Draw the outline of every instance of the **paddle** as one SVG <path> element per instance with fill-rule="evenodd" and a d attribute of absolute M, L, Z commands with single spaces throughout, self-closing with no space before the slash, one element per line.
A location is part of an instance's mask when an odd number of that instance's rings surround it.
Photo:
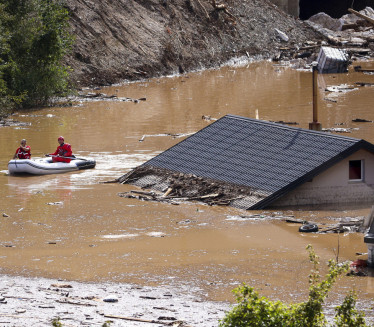
<path fill-rule="evenodd" d="M 49 157 L 57 157 L 69 159 L 74 160 L 86 160 L 87 162 L 87 159 L 83 158 L 71 157 L 67 157 L 55 155 L 51 155 L 47 154 L 44 156 Z"/>

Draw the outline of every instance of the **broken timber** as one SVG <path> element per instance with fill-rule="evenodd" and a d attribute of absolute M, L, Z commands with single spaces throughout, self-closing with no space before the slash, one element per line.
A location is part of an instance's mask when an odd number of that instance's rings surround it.
<path fill-rule="evenodd" d="M 249 197 L 256 197 L 263 196 L 250 188 L 215 180 L 200 177 L 190 174 L 183 174 L 153 167 L 138 167 L 117 180 L 118 183 L 135 185 L 141 187 L 143 190 L 133 190 L 129 192 L 124 192 L 118 193 L 118 196 L 126 198 L 142 200 L 143 201 L 153 201 L 169 203 L 174 205 L 178 205 L 184 201 L 198 201 L 211 206 L 215 205 L 224 206 L 236 206 L 238 202 L 244 201 Z"/>
<path fill-rule="evenodd" d="M 364 19 L 374 25 L 374 19 L 367 16 L 358 12 L 351 8 L 349 8 L 348 11 L 354 14 L 359 17 Z"/>
<path fill-rule="evenodd" d="M 201 201 L 206 203 L 209 205 L 227 205 L 233 200 L 239 199 L 240 197 L 233 198 L 221 200 L 215 200 L 222 194 L 217 193 L 198 196 L 187 196 L 181 195 L 167 196 L 174 190 L 169 187 L 165 194 L 160 194 L 153 192 L 139 191 L 133 190 L 130 192 L 119 193 L 118 195 L 121 197 L 130 198 L 135 198 L 141 200 L 147 201 L 170 202 L 177 205 L 173 200 L 194 201 Z M 132 195 L 136 193 L 138 195 Z"/>
<path fill-rule="evenodd" d="M 229 17 L 229 18 L 233 24 L 236 24 L 237 20 L 235 16 L 231 13 L 228 10 L 226 5 L 224 4 L 217 4 L 216 0 L 211 0 L 211 3 L 215 10 L 220 11 L 222 11 L 226 13 Z"/>
<path fill-rule="evenodd" d="M 151 320 L 139 318 L 131 317 L 119 316 L 115 315 L 111 315 L 105 314 L 104 317 L 107 318 L 118 319 L 130 321 L 140 322 L 157 324 L 170 325 L 170 320 L 172 321 L 173 321 L 173 325 L 177 325 L 179 326 L 183 325 L 183 322 L 181 321 L 176 321 L 176 319 L 172 317 L 160 317 L 156 320 Z M 163 320 L 169 320 L 169 321 L 161 321 Z"/>

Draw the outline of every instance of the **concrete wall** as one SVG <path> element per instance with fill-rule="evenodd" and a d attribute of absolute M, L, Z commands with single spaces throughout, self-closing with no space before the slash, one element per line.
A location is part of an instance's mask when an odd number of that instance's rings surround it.
<path fill-rule="evenodd" d="M 299 0 L 269 0 L 272 2 L 287 13 L 297 18 L 298 16 L 299 18 Z"/>
<path fill-rule="evenodd" d="M 271 207 L 308 205 L 349 203 L 362 204 L 360 203 L 374 202 L 374 154 L 364 150 L 360 150 L 314 178 L 312 181 L 305 183 L 271 204 Z M 364 160 L 363 177 L 363 181 L 349 181 L 349 160 Z"/>

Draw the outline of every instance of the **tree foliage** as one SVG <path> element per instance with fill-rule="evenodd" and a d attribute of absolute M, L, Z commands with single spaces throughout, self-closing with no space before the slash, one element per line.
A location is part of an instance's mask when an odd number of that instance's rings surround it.
<path fill-rule="evenodd" d="M 309 276 L 309 296 L 307 301 L 299 303 L 287 305 L 279 301 L 272 301 L 264 297 L 260 297 L 258 293 L 252 288 L 244 284 L 233 291 L 236 296 L 237 305 L 229 312 L 226 315 L 220 323 L 220 327 L 281 327 L 285 326 L 300 327 L 325 327 L 329 325 L 323 312 L 323 308 L 324 302 L 331 288 L 339 276 L 348 269 L 348 265 L 339 265 L 331 259 L 328 264 L 328 272 L 324 279 L 321 280 L 318 258 L 311 246 L 308 246 L 309 258 L 314 267 Z M 336 307 L 335 326 L 340 327 L 363 327 L 367 326 L 362 313 L 356 310 L 355 306 L 356 302 L 356 298 L 354 292 L 349 292 L 341 305 Z"/>
<path fill-rule="evenodd" d="M 69 32 L 68 18 L 68 12 L 59 0 L 0 0 L 0 94 L 1 98 L 0 105 L 7 106 L 21 105 L 25 107 L 45 104 L 53 96 L 66 94 L 69 90 L 69 68 L 62 64 L 63 57 L 69 52 L 73 43 L 73 38 Z"/>

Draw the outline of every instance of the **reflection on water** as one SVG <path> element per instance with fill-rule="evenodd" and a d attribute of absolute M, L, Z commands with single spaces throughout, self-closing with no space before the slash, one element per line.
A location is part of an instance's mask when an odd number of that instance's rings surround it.
<path fill-rule="evenodd" d="M 242 282 L 255 286 L 262 294 L 289 301 L 303 300 L 307 293 L 307 276 L 311 267 L 305 250 L 306 244 L 312 244 L 323 263 L 339 254 L 339 261 L 356 259 L 356 252 L 367 252 L 362 234 L 299 234 L 297 225 L 274 219 L 264 219 L 267 215 L 286 216 L 332 224 L 343 217 L 364 217 L 371 211 L 367 207 L 295 209 L 281 211 L 259 211 L 256 219 L 243 219 L 248 213 L 233 208 L 204 206 L 196 203 L 173 205 L 120 198 L 118 193 L 132 190 L 131 185 L 101 184 L 118 177 L 182 140 L 172 135 L 193 133 L 210 124 L 202 116 L 219 118 L 228 113 L 255 118 L 257 112 L 260 119 L 293 122 L 306 129 L 312 118 L 312 96 L 311 73 L 300 72 L 266 63 L 254 63 L 246 67 L 228 67 L 218 70 L 109 87 L 99 92 L 126 97 L 148 99 L 139 103 L 106 101 L 98 102 L 84 102 L 81 106 L 68 108 L 50 108 L 32 112 L 15 114 L 13 118 L 31 124 L 25 127 L 5 127 L 0 129 L 0 185 L 1 210 L 9 216 L 0 220 L 0 272 L 81 280 L 105 280 L 153 285 L 183 285 L 200 288 L 202 293 L 213 299 L 232 300 L 231 289 Z M 324 128 L 340 126 L 353 129 L 349 136 L 363 138 L 374 143 L 374 131 L 371 123 L 354 123 L 351 119 L 360 118 L 374 121 L 372 88 L 364 87 L 336 95 L 333 102 L 326 99 L 325 85 L 352 84 L 356 82 L 373 82 L 372 76 L 352 72 L 348 74 L 320 76 L 319 118 Z M 6 175 L 6 165 L 22 138 L 26 138 L 34 156 L 42 156 L 56 148 L 58 135 L 63 135 L 76 156 L 91 157 L 97 161 L 96 169 L 57 175 L 18 177 Z M 374 292 L 372 277 L 362 278 L 343 277 L 336 288 L 344 292 L 352 286 L 363 300 L 370 299 Z M 363 67 L 371 68 L 372 63 L 362 63 Z"/>

